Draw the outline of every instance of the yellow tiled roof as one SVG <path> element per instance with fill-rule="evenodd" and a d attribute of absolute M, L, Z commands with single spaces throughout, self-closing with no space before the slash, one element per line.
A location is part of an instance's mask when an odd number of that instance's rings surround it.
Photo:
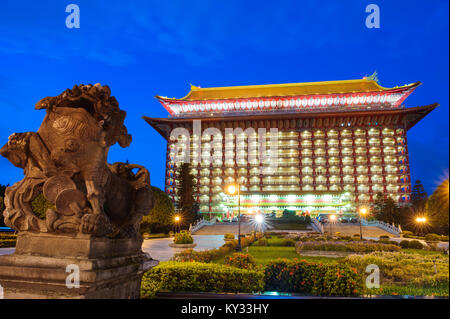
<path fill-rule="evenodd" d="M 237 86 L 202 88 L 192 85 L 189 93 L 184 97 L 179 99 L 156 96 L 158 98 L 169 100 L 187 101 L 206 100 L 266 97 L 287 96 L 315 95 L 324 94 L 352 93 L 373 92 L 379 92 L 396 89 L 406 88 L 420 84 L 419 82 L 400 87 L 390 88 L 385 88 L 381 86 L 374 80 L 363 78 L 364 79 L 335 81 L 308 82 L 302 83 L 277 84 L 263 85 Z"/>

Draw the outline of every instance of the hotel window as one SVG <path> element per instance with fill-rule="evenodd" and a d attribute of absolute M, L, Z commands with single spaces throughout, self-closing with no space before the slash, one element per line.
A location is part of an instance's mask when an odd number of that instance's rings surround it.
<path fill-rule="evenodd" d="M 339 152 L 337 148 L 332 148 L 328 149 L 328 156 L 338 156 Z"/>
<path fill-rule="evenodd" d="M 318 174 L 325 174 L 326 172 L 326 170 L 322 167 L 317 167 L 315 171 L 317 175 Z"/>
<path fill-rule="evenodd" d="M 335 130 L 329 130 L 327 133 L 328 138 L 337 138 L 338 136 L 338 132 Z"/>
<path fill-rule="evenodd" d="M 328 142 L 328 146 L 331 147 L 337 147 L 338 145 L 338 140 L 336 139 L 329 139 Z"/>
<path fill-rule="evenodd" d="M 306 130 L 301 133 L 301 138 L 303 139 L 307 139 L 311 138 L 312 135 L 311 132 L 310 132 Z"/>
<path fill-rule="evenodd" d="M 340 178 L 338 176 L 334 175 L 330 177 L 330 183 L 333 184 L 339 184 L 340 182 Z"/>
<path fill-rule="evenodd" d="M 352 140 L 350 139 L 343 139 L 341 142 L 342 146 L 352 146 Z"/>
<path fill-rule="evenodd" d="M 343 173 L 346 174 L 353 174 L 354 172 L 354 168 L 351 166 L 347 166 L 343 167 Z"/>
<path fill-rule="evenodd" d="M 358 129 L 356 130 L 355 131 L 355 136 L 360 137 L 365 137 L 366 132 L 364 132 L 366 131 L 362 129 Z M 359 138 L 358 140 L 360 140 Z"/>
<path fill-rule="evenodd" d="M 331 187 L 330 185 L 330 190 L 333 191 L 339 191 L 340 190 L 340 186 L 336 185 L 332 185 Z"/>
<path fill-rule="evenodd" d="M 369 195 L 365 194 L 362 194 L 358 195 L 358 201 L 365 202 L 369 201 L 370 198 Z"/>
<path fill-rule="evenodd" d="M 330 157 L 328 160 L 329 165 L 338 165 L 339 163 L 339 159 L 336 157 Z"/>
<path fill-rule="evenodd" d="M 343 178 L 345 184 L 349 184 L 354 182 L 354 180 L 353 176 L 347 175 Z"/>

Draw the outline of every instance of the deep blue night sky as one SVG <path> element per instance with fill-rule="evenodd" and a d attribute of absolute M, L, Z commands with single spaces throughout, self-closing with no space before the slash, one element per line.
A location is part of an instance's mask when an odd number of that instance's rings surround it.
<path fill-rule="evenodd" d="M 448 87 L 449 83 L 448 1 L 241 1 L 78 1 L 3 1 L 0 6 L 0 145 L 4 144 L 12 132 L 37 131 L 46 111 L 34 111 L 34 104 L 43 97 L 58 94 L 77 83 L 108 84 L 121 105 L 128 113 L 126 125 L 134 141 L 129 148 L 111 147 L 109 162 L 127 160 L 147 166 L 151 170 L 152 184 L 164 187 L 165 140 L 141 119 L 142 115 L 165 118 L 168 114 L 153 96 L 183 97 L 189 90 L 189 83 L 204 87 L 356 79 L 378 71 L 381 86 L 390 87 L 420 81 L 424 83 L 405 101 L 407 106 L 427 105 L 437 101 L 442 105 L 408 132 L 412 179 L 422 179 L 428 193 L 432 192 L 442 178 L 448 176 L 449 140 Z M 22 171 L 14 167 L 4 158 L 0 158 L 0 184 L 10 184 L 22 178 Z M 65 6 L 71 3 L 79 4 L 81 14 L 81 29 L 67 29 Z M 366 6 L 375 2 L 381 10 L 381 29 L 365 28 Z"/>

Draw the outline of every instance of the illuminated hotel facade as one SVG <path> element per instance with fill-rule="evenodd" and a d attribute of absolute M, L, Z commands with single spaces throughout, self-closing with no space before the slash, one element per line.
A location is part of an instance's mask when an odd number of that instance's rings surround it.
<path fill-rule="evenodd" d="M 409 203 L 411 187 L 407 138 L 407 131 L 437 106 L 437 104 L 406 108 L 402 103 L 421 82 L 390 88 L 381 87 L 371 76 L 354 80 L 268 85 L 203 88 L 192 86 L 188 95 L 180 99 L 155 96 L 170 114 L 168 118 L 143 118 L 167 140 L 167 154 L 165 191 L 176 201 L 177 168 L 179 164 L 173 160 L 175 147 L 182 139 L 190 148 L 177 149 L 178 154 L 188 151 L 190 167 L 196 186 L 196 198 L 200 205 L 201 213 L 215 215 L 233 214 L 237 206 L 235 198 L 224 195 L 224 185 L 237 182 L 241 187 L 241 209 L 242 213 L 269 212 L 279 214 L 286 209 L 313 215 L 321 213 L 354 213 L 359 206 L 372 202 L 379 191 L 400 203 Z M 278 162 L 275 169 L 263 170 L 269 163 L 247 159 L 255 150 L 249 139 L 239 139 L 246 135 L 238 132 L 239 127 L 253 137 L 260 138 L 259 134 L 266 134 L 269 151 L 271 147 L 270 129 L 276 129 Z M 221 135 L 219 140 L 203 132 L 209 128 L 217 128 Z M 236 146 L 245 146 L 244 158 L 237 158 Z M 200 154 L 211 153 L 213 148 L 214 160 L 203 160 Z M 173 133 L 176 128 L 187 131 L 189 136 L 179 136 Z M 195 130 L 194 123 L 201 121 L 201 131 Z M 230 133 L 226 128 L 234 130 L 237 134 Z"/>

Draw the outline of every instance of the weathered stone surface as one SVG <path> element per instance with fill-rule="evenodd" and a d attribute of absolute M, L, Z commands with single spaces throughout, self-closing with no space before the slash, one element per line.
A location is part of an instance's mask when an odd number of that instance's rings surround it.
<path fill-rule="evenodd" d="M 72 237 L 60 235 L 48 235 L 27 233 L 18 236 L 16 252 L 11 255 L 0 256 L 0 283 L 4 289 L 5 298 L 126 298 L 139 298 L 141 278 L 144 272 L 159 263 L 141 251 L 142 240 L 126 238 L 121 239 L 91 238 L 87 236 L 77 237 Z M 79 288 L 68 288 L 66 281 L 71 272 L 67 272 L 67 267 L 78 266 L 80 282 Z"/>

